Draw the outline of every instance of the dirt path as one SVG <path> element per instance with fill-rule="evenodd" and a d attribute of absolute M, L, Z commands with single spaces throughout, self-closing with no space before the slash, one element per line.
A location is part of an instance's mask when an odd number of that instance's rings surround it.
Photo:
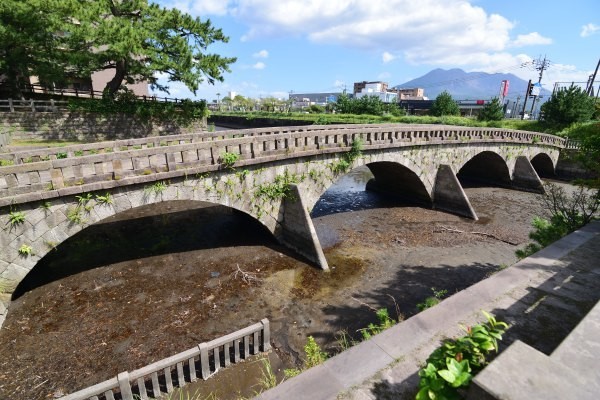
<path fill-rule="evenodd" d="M 159 207 L 139 209 L 89 228 L 62 245 L 35 268 L 38 282 L 27 282 L 31 289 L 14 301 L 0 334 L 0 400 L 46 399 L 65 394 L 116 376 L 118 372 L 134 369 L 251 324 L 267 316 L 271 321 L 274 365 L 281 368 L 298 364 L 307 335 L 313 335 L 329 352 L 338 351 L 334 335 L 343 328 L 352 334 L 375 319 L 374 312 L 360 302 L 377 309 L 387 307 L 395 317 L 396 302 L 404 318 L 417 312 L 416 304 L 430 296 L 432 286 L 452 293 L 465 288 L 515 260 L 513 245 L 482 235 L 444 231 L 441 226 L 464 231 L 484 231 L 507 241 L 526 243 L 532 217 L 541 213 L 536 195 L 497 188 L 466 189 L 481 221 L 475 222 L 444 213 L 412 207 L 390 207 L 326 215 L 313 220 L 320 236 L 336 239 L 337 244 L 325 251 L 332 270 L 329 275 L 301 261 L 277 244 L 252 221 L 221 207 L 199 208 L 193 202 L 166 203 Z M 209 381 L 204 390 L 217 393 L 221 399 L 253 392 L 232 384 L 228 372 Z M 234 274 L 238 267 L 254 274 L 259 280 L 249 285 Z M 50 275 L 63 277 L 50 282 Z"/>

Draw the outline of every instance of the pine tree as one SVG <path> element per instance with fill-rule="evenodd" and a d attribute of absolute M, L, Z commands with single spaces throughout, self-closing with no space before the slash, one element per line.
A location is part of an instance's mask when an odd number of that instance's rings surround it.
<path fill-rule="evenodd" d="M 503 119 L 504 115 L 503 107 L 500 103 L 499 98 L 495 97 L 488 103 L 482 108 L 478 116 L 478 120 L 483 121 L 498 121 Z"/>
<path fill-rule="evenodd" d="M 555 92 L 547 102 L 542 105 L 541 110 L 543 114 L 543 120 L 551 124 L 567 126 L 572 123 L 589 121 L 594 113 L 595 107 L 594 98 L 587 95 L 584 90 L 576 86 L 572 85 L 568 88 L 559 90 Z"/>

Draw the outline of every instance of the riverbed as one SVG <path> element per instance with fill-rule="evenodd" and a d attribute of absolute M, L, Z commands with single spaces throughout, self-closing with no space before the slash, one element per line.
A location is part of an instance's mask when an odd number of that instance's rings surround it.
<path fill-rule="evenodd" d="M 527 242 L 531 219 L 542 212 L 539 195 L 494 187 L 469 187 L 464 189 L 480 219 L 475 221 L 438 211 L 410 206 L 364 191 L 364 183 L 369 177 L 368 171 L 356 170 L 327 192 L 313 210 L 313 220 L 331 270 L 325 273 L 278 244 L 260 224 L 244 214 L 225 207 L 187 201 L 167 202 L 131 210 L 93 225 L 62 244 L 42 260 L 19 289 L 0 334 L 0 399 L 46 399 L 61 396 L 148 364 L 249 325 L 269 317 L 273 350 L 269 356 L 279 380 L 283 378 L 283 369 L 301 365 L 307 336 L 313 336 L 326 352 L 333 354 L 341 350 L 336 338 L 342 330 L 359 340 L 359 330 L 377 319 L 374 311 L 386 307 L 393 318 L 402 320 L 418 312 L 417 305 L 437 289 L 453 294 L 516 262 L 515 250 Z M 221 400 L 249 396 L 259 390 L 260 362 L 250 361 L 224 371 L 192 388 L 206 395 L 213 393 Z"/>

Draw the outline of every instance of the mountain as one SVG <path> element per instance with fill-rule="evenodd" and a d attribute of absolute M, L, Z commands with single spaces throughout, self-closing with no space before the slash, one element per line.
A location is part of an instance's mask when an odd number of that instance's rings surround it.
<path fill-rule="evenodd" d="M 524 97 L 527 87 L 528 82 L 511 73 L 497 73 L 491 74 L 483 72 L 466 72 L 460 69 L 452 69 L 448 70 L 440 69 L 435 69 L 420 77 L 393 87 L 396 88 L 424 88 L 425 96 L 432 100 L 445 90 L 449 92 L 455 100 L 465 100 L 488 99 L 499 96 L 501 80 L 509 80 L 509 89 L 507 98 L 515 100 L 518 96 Z M 541 99 L 547 99 L 552 92 L 542 88 L 541 93 Z"/>

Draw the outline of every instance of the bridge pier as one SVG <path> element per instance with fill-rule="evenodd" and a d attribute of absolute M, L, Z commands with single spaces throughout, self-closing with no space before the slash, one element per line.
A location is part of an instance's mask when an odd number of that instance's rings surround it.
<path fill-rule="evenodd" d="M 512 179 L 512 185 L 514 188 L 526 191 L 538 193 L 545 193 L 544 187 L 542 182 L 528 158 L 524 156 L 517 156 L 515 164 Z"/>
<path fill-rule="evenodd" d="M 440 165 L 438 169 L 433 190 L 433 208 L 446 211 L 455 214 L 478 220 L 477 216 L 457 177 L 449 165 Z"/>
<path fill-rule="evenodd" d="M 297 185 L 290 185 L 290 196 L 285 197 L 282 201 L 281 221 L 275 232 L 275 237 L 285 246 L 295 251 L 306 258 L 310 261 L 315 263 L 324 270 L 329 270 L 328 264 L 324 254 L 313 224 L 307 209 L 305 202 Z"/>

